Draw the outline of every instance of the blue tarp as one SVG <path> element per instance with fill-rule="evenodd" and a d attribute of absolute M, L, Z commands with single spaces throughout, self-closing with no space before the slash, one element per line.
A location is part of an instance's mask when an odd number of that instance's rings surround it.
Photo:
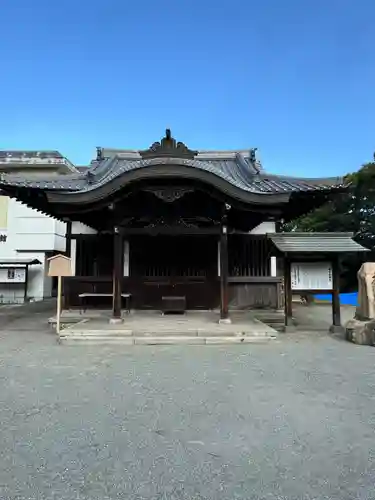
<path fill-rule="evenodd" d="M 358 292 L 354 292 L 352 293 L 341 293 L 340 296 L 340 301 L 342 305 L 348 305 L 357 306 L 358 304 Z M 332 301 L 331 294 L 318 294 L 313 296 L 315 299 L 321 301 L 330 302 Z"/>

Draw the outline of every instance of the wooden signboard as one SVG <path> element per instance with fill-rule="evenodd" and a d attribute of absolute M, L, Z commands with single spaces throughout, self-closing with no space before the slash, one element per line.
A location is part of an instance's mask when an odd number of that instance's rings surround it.
<path fill-rule="evenodd" d="M 332 268 L 332 264 L 329 262 L 304 262 L 299 263 L 291 263 L 291 287 L 293 291 L 304 290 L 302 291 L 315 290 L 321 290 L 328 291 L 333 289 Z"/>
<path fill-rule="evenodd" d="M 57 277 L 61 277 L 72 276 L 71 262 L 70 258 L 61 254 L 52 257 L 48 259 L 49 264 L 48 273 L 49 276 Z"/>
<path fill-rule="evenodd" d="M 54 277 L 58 277 L 57 302 L 56 332 L 60 333 L 61 302 L 62 288 L 62 277 L 72 276 L 71 259 L 69 257 L 59 254 L 48 259 L 49 265 L 48 272 L 48 276 Z"/>

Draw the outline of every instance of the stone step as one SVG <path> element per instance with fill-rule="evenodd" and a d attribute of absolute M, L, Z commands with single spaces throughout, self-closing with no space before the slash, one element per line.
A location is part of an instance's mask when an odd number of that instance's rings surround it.
<path fill-rule="evenodd" d="M 271 336 L 275 333 L 273 329 L 269 329 L 247 332 L 238 331 L 218 330 L 192 329 L 176 331 L 176 329 L 163 329 L 163 333 L 158 335 L 154 330 L 109 329 L 111 330 L 78 329 L 68 328 L 62 330 L 61 335 L 68 337 L 72 336 L 77 337 L 81 336 L 88 337 L 104 337 L 102 338 L 113 337 L 119 338 L 126 337 L 162 337 L 166 336 L 179 337 L 248 337 L 264 337 Z"/>
<path fill-rule="evenodd" d="M 112 336 L 119 337 L 126 337 L 133 336 L 133 331 L 129 329 L 114 330 L 93 330 L 89 329 L 83 330 L 78 329 L 66 328 L 61 331 L 60 335 L 67 336 L 71 336 L 78 337 L 76 336 L 99 337 L 108 337 Z"/>
<path fill-rule="evenodd" d="M 277 336 L 186 336 L 181 335 L 173 336 L 166 335 L 160 336 L 137 336 L 99 335 L 94 336 L 78 335 L 65 335 L 61 334 L 58 340 L 60 344 L 67 345 L 155 345 L 178 345 L 182 344 L 187 345 L 210 345 L 261 343 L 265 343 L 275 339 Z"/>

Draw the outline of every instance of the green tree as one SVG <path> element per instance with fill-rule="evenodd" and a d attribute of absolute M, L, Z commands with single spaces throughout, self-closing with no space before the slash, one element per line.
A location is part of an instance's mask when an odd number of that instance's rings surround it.
<path fill-rule="evenodd" d="M 283 230 L 290 231 L 334 232 L 340 231 L 353 233 L 354 239 L 372 251 L 362 255 L 355 255 L 347 257 L 343 260 L 343 289 L 355 288 L 357 282 L 356 273 L 364 258 L 371 260 L 375 258 L 375 161 L 363 166 L 359 171 L 346 176 L 345 180 L 349 185 L 348 190 L 343 193 L 331 195 L 327 203 L 306 215 L 290 222 L 284 226 Z"/>

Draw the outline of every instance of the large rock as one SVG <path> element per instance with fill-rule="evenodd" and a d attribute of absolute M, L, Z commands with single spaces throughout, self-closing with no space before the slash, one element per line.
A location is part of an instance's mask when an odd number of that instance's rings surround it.
<path fill-rule="evenodd" d="M 349 321 L 346 325 L 346 339 L 356 344 L 374 346 L 375 344 L 375 319 L 370 320 L 366 321 L 362 321 L 357 319 L 354 319 Z"/>
<path fill-rule="evenodd" d="M 358 303 L 355 318 L 364 321 L 375 318 L 375 292 L 374 288 L 375 270 L 375 263 L 371 262 L 365 262 L 361 267 L 357 274 L 358 280 Z"/>
<path fill-rule="evenodd" d="M 357 274 L 358 280 L 358 305 L 356 309 L 355 318 L 346 324 L 346 336 L 347 340 L 360 345 L 366 345 L 375 346 L 375 263 L 371 262 L 365 262 L 361 267 Z"/>

